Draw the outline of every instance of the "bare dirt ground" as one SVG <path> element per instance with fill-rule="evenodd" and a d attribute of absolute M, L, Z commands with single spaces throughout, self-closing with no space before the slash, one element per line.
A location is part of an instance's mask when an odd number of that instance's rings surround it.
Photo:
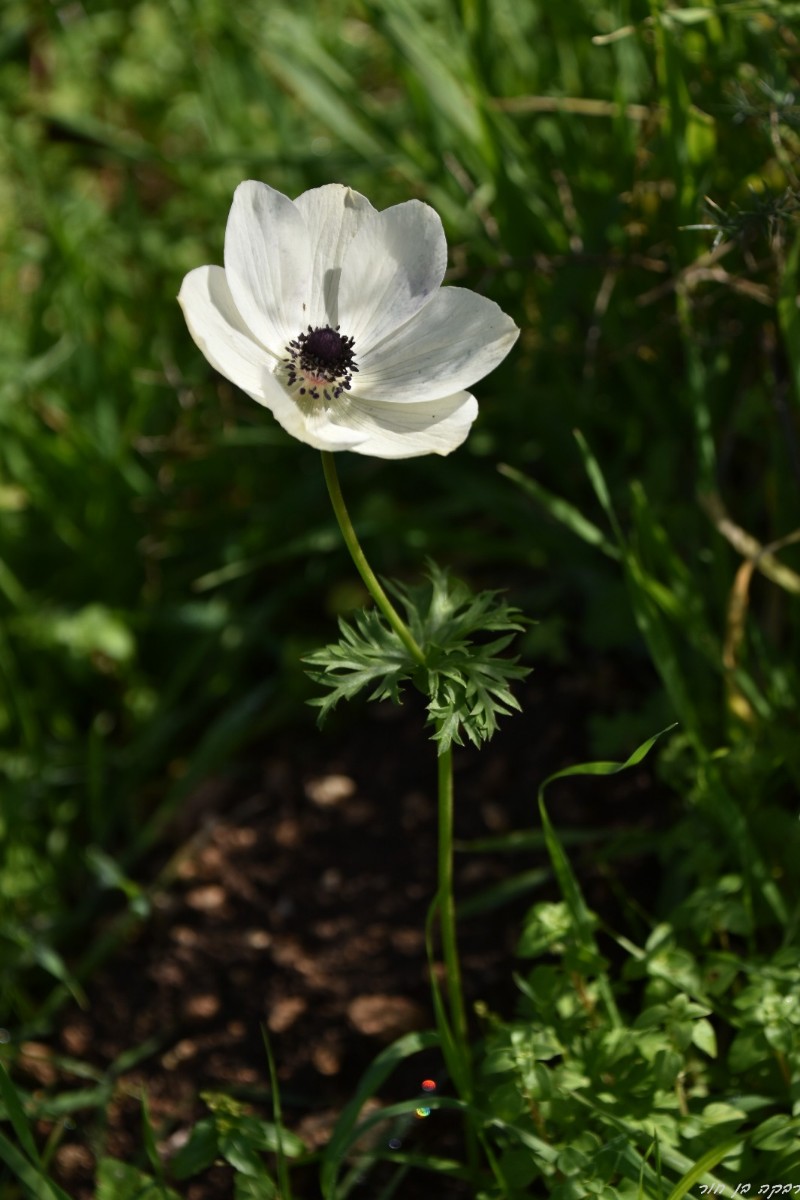
<path fill-rule="evenodd" d="M 95 1160 L 101 1149 L 127 1162 L 141 1162 L 141 1095 L 145 1091 L 166 1158 L 185 1142 L 190 1125 L 207 1111 L 199 1096 L 206 1091 L 227 1093 L 272 1116 L 263 1026 L 274 1047 L 286 1123 L 313 1148 L 325 1142 L 337 1115 L 380 1048 L 406 1031 L 433 1027 L 423 930 L 436 879 L 435 748 L 421 731 L 424 712 L 413 696 L 401 709 L 372 705 L 320 735 L 311 726 L 261 748 L 198 791 L 169 831 L 167 851 L 176 855 L 170 883 L 158 892 L 152 915 L 90 981 L 88 1009 L 65 1009 L 52 1043 L 32 1046 L 20 1065 L 22 1082 L 59 1094 L 87 1083 L 55 1066 L 54 1052 L 118 1074 L 108 1115 L 90 1109 L 74 1112 L 54 1159 L 60 1183 L 77 1200 L 92 1198 Z M 586 757 L 586 713 L 624 708 L 630 674 L 601 660 L 580 679 L 537 673 L 523 690 L 524 713 L 511 719 L 481 754 L 469 748 L 455 753 L 456 835 L 460 841 L 538 827 L 536 788 L 549 773 Z M 514 1013 L 515 946 L 525 908 L 555 891 L 552 883 L 505 906 L 460 921 L 460 943 L 468 1005 L 480 1000 L 507 1018 Z M 664 820 L 650 763 L 609 780 L 566 780 L 554 788 L 548 803 L 556 827 L 648 831 Z M 592 906 L 613 921 L 621 892 L 628 888 L 645 906 L 657 883 L 656 862 L 636 854 L 615 864 L 612 890 L 592 842 L 570 853 Z M 456 863 L 457 897 L 462 900 L 547 860 L 531 851 L 522 854 L 458 853 Z M 412 1060 L 389 1080 L 383 1103 L 416 1096 L 426 1075 L 448 1084 L 434 1055 Z M 413 1124 L 404 1136 L 420 1151 L 459 1153 L 456 1131 L 440 1113 Z M 234 1195 L 231 1170 L 217 1165 L 176 1189 L 189 1200 L 224 1200 Z M 416 1170 L 405 1178 L 399 1197 L 431 1196 L 431 1178 Z M 319 1193 L 314 1171 L 297 1180 L 296 1200 L 315 1200 Z M 467 1199 L 464 1185 L 436 1183 L 436 1196 Z M 375 1180 L 367 1180 L 352 1196 L 373 1196 Z"/>

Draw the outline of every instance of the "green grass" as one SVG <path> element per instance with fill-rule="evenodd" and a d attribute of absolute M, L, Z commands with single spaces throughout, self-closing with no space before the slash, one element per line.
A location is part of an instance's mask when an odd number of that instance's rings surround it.
<path fill-rule="evenodd" d="M 800 487 L 800 319 L 798 315 L 798 5 L 758 0 L 682 8 L 663 3 L 515 0 L 332 0 L 323 4 L 176 0 L 66 6 L 7 0 L 0 22 L 0 1017 L 16 1039 L 47 1024 L 113 943 L 85 945 L 103 887 L 127 894 L 132 922 L 147 910 L 140 860 L 191 788 L 256 736 L 302 718 L 310 689 L 300 660 L 361 595 L 352 588 L 315 456 L 211 371 L 188 337 L 174 298 L 186 270 L 219 260 L 231 192 L 243 177 L 259 178 L 290 194 L 337 179 L 366 192 L 378 207 L 419 196 L 441 212 L 451 249 L 450 280 L 493 296 L 523 328 L 512 358 L 479 388 L 482 416 L 468 445 L 450 460 L 389 464 L 347 457 L 341 472 L 354 518 L 378 570 L 414 578 L 426 553 L 491 587 L 514 583 L 513 600 L 543 622 L 528 642 L 575 672 L 598 649 L 651 665 L 656 683 L 647 711 L 598 726 L 598 756 L 622 756 L 670 720 L 681 724 L 658 757 L 681 814 L 660 849 L 668 882 L 648 936 L 605 930 L 629 956 L 621 975 L 572 946 L 568 910 L 532 913 L 526 941 L 539 945 L 548 919 L 562 932 L 522 988 L 554 999 L 552 1011 L 524 1005 L 518 1023 L 487 1026 L 487 1059 L 520 1038 L 555 1039 L 585 1076 L 627 1079 L 613 1105 L 585 1111 L 565 1066 L 505 1057 L 479 1120 L 496 1153 L 493 1196 L 612 1194 L 679 1198 L 697 1162 L 729 1184 L 752 1171 L 795 1182 L 800 1024 L 796 1009 L 800 640 L 797 494 Z M 557 1007 L 578 970 L 586 996 L 616 995 L 623 1033 Z M 40 1168 L 21 1141 L 0 1157 L 29 1196 Z M 538 1158 L 539 1123 L 571 1159 Z"/>

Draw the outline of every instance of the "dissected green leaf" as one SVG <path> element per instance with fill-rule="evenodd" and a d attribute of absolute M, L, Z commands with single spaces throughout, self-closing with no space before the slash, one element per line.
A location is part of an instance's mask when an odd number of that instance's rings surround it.
<path fill-rule="evenodd" d="M 343 699 L 351 699 L 364 689 L 370 689 L 369 699 L 400 702 L 401 684 L 411 679 L 416 666 L 406 648 L 394 632 L 384 622 L 377 610 L 371 609 L 357 613 L 350 623 L 341 618 L 339 622 L 340 640 L 304 657 L 304 661 L 314 669 L 308 671 L 310 678 L 330 690 L 328 695 L 309 702 L 320 709 L 320 722 Z"/>
<path fill-rule="evenodd" d="M 320 709 L 320 721 L 343 699 L 350 699 L 366 688 L 370 700 L 390 700 L 399 704 L 403 685 L 411 681 L 429 697 L 428 714 L 440 752 L 468 740 L 477 745 L 493 736 L 499 718 L 521 708 L 509 685 L 530 673 L 516 658 L 503 657 L 515 633 L 523 631 L 526 622 L 520 611 L 502 600 L 498 591 L 472 592 L 467 585 L 430 562 L 427 582 L 416 586 L 387 585 L 404 609 L 409 628 L 425 655 L 427 665 L 421 668 L 375 608 L 360 612 L 349 622 L 340 619 L 340 639 L 303 659 L 313 668 L 308 673 L 313 680 L 328 689 L 328 694 L 309 702 Z M 489 634 L 502 635 L 486 641 Z"/>

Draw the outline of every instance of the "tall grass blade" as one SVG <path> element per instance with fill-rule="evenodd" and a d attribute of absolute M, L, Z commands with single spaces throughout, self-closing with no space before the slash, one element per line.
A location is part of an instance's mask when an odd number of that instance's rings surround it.
<path fill-rule="evenodd" d="M 27 1117 L 14 1085 L 4 1066 L 0 1062 L 0 1097 L 4 1106 L 7 1119 L 9 1119 L 21 1146 L 30 1160 L 37 1168 L 41 1166 L 41 1162 L 30 1127 Z"/>
<path fill-rule="evenodd" d="M 667 1198 L 667 1200 L 681 1200 L 699 1183 L 704 1180 L 710 1170 L 717 1165 L 741 1143 L 741 1137 L 733 1137 L 718 1145 L 713 1147 L 698 1159 L 692 1168 L 686 1172 Z M 719 1181 L 712 1178 L 705 1180 L 710 1187 L 720 1187 Z M 726 1194 L 722 1192 L 715 1194 Z"/>
<path fill-rule="evenodd" d="M 399 1063 L 421 1051 L 435 1047 L 439 1044 L 439 1035 L 433 1032 L 423 1033 L 414 1032 L 401 1038 L 376 1056 L 360 1080 L 351 1100 L 342 1111 L 330 1140 L 323 1150 L 320 1177 L 322 1190 L 325 1200 L 337 1200 L 336 1179 L 345 1159 L 348 1149 L 357 1138 L 358 1118 L 365 1102 L 374 1095 Z M 408 1111 L 408 1106 L 401 1106 L 401 1111 Z"/>
<path fill-rule="evenodd" d="M 507 464 L 500 464 L 497 470 L 518 485 L 541 504 L 552 517 L 589 545 L 596 546 L 608 557 L 616 561 L 620 561 L 621 555 L 620 550 L 610 542 L 599 528 L 585 517 L 575 506 L 555 495 L 535 480 Z"/>
<path fill-rule="evenodd" d="M 266 1026 L 262 1025 L 261 1030 L 268 1062 L 272 1100 L 273 1118 L 277 1142 L 276 1151 L 277 1174 L 281 1200 L 292 1200 L 292 1191 L 287 1157 L 284 1147 L 284 1132 L 282 1107 L 277 1069 L 270 1039 Z"/>

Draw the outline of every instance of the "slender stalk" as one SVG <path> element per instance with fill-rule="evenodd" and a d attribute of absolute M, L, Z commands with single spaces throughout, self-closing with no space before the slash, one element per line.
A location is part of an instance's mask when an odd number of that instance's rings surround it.
<path fill-rule="evenodd" d="M 460 965 L 457 946 L 453 877 L 453 784 L 452 749 L 448 748 L 438 756 L 438 906 L 441 942 L 445 968 L 450 1016 L 456 1043 L 461 1051 L 467 1079 L 470 1075 L 470 1062 L 467 1021 L 464 1007 Z"/>
<path fill-rule="evenodd" d="M 323 469 L 328 490 L 335 514 L 345 542 L 358 572 L 376 604 L 394 631 L 419 665 L 426 666 L 425 656 L 405 623 L 395 609 L 368 563 L 357 537 L 344 501 L 335 464 L 334 452 L 321 451 Z"/>
<path fill-rule="evenodd" d="M 471 1060 L 457 946 L 454 896 L 453 891 L 453 794 L 452 752 L 449 748 L 438 755 L 438 794 L 439 814 L 437 903 L 442 947 L 447 983 L 447 996 L 452 1033 L 462 1067 L 460 1074 L 466 1085 L 464 1099 L 468 1100 L 471 1093 Z M 425 654 L 392 604 L 370 567 L 359 542 L 344 501 L 332 452 L 322 452 L 323 469 L 328 490 L 336 517 L 346 544 L 357 570 L 378 607 L 417 663 L 426 667 Z M 467 1119 L 467 1144 L 470 1161 L 476 1162 L 476 1143 L 471 1124 Z"/>

